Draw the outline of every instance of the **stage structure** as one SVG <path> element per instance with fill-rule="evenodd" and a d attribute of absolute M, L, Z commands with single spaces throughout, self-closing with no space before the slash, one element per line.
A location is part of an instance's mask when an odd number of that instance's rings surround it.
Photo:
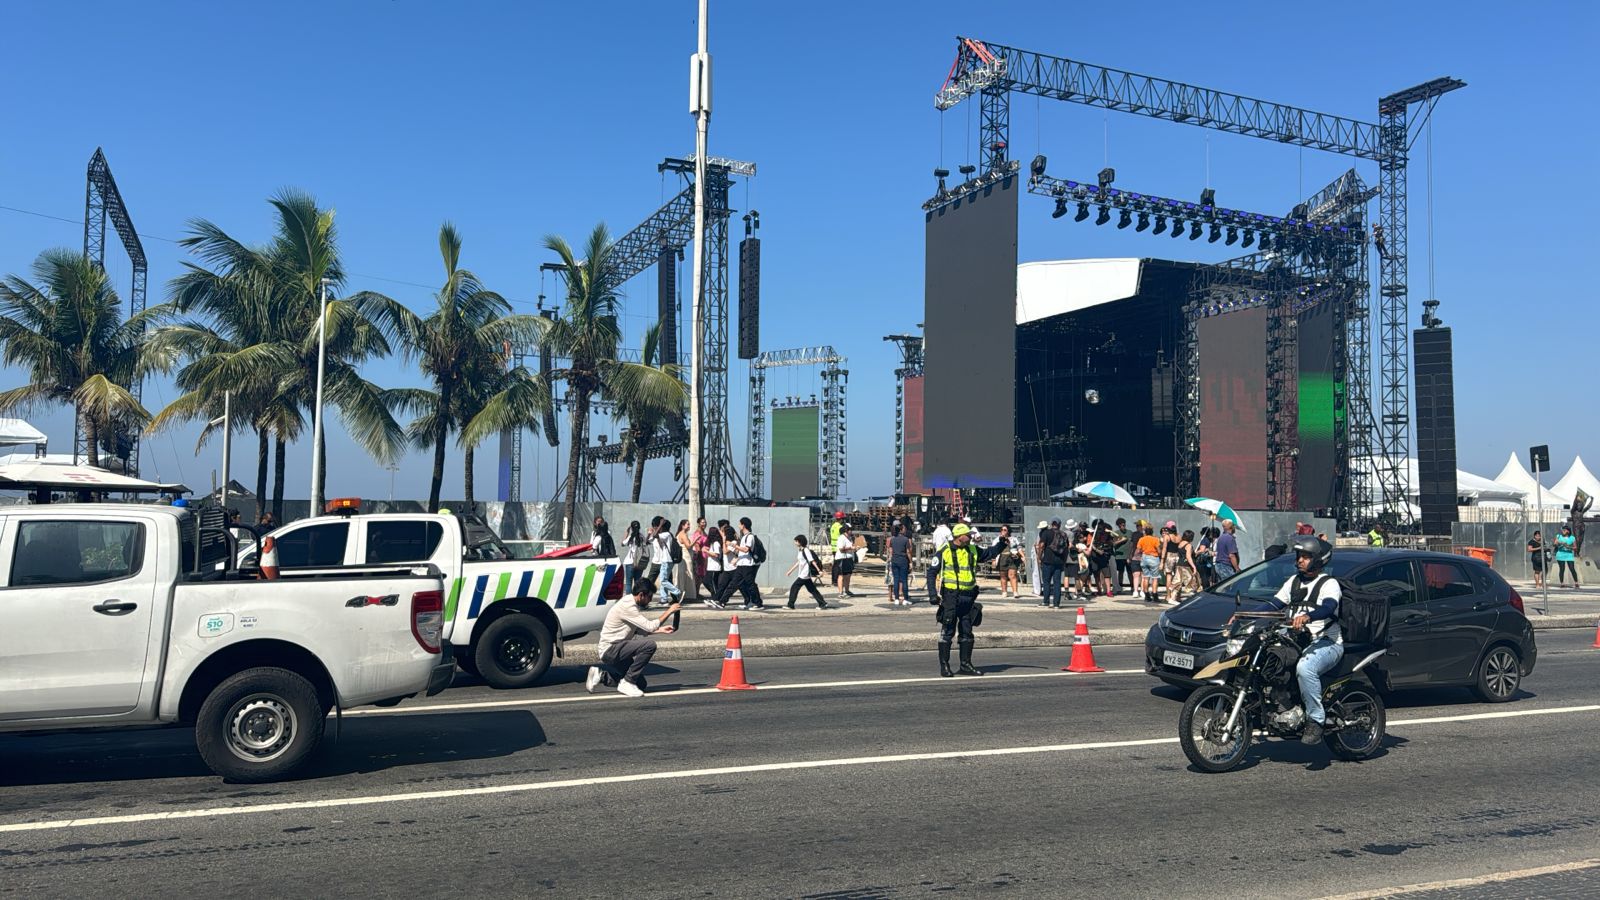
<path fill-rule="evenodd" d="M 780 409 L 776 398 L 769 407 L 766 397 L 767 370 L 776 368 L 804 366 L 820 368 L 821 390 L 819 403 L 813 398 L 811 405 L 820 405 L 820 495 L 832 499 L 842 498 L 847 480 L 847 402 L 848 370 L 844 368 L 847 360 L 830 346 L 821 346 L 762 352 L 751 363 L 751 396 L 748 457 L 749 487 L 752 496 L 762 496 L 767 464 L 766 431 L 769 409 Z M 791 399 L 785 401 L 786 406 L 795 406 Z M 774 491 L 778 487 L 775 470 Z M 770 499 L 779 499 L 775 491 Z"/>
<path fill-rule="evenodd" d="M 704 328 L 702 332 L 702 495 L 705 501 L 741 500 L 747 494 L 733 460 L 726 411 L 728 407 L 729 257 L 728 221 L 733 212 L 728 196 L 734 177 L 754 177 L 756 164 L 712 156 L 706 162 L 706 246 L 702 258 Z M 679 351 L 676 297 L 666 295 L 675 281 L 676 263 L 693 240 L 694 210 L 694 157 L 669 157 L 658 165 L 658 171 L 678 173 L 684 183 L 681 190 L 642 223 L 612 242 L 605 284 L 613 290 L 653 266 L 661 266 L 658 282 L 658 313 L 661 325 L 663 359 L 685 366 Z M 604 440 L 591 449 L 587 435 L 570 437 L 584 445 L 590 471 L 580 488 L 580 500 L 592 499 L 594 461 L 619 461 Z M 651 441 L 649 458 L 680 455 L 687 446 L 687 426 L 682 417 L 668 426 L 669 442 Z M 521 498 L 521 434 L 512 439 L 508 500 Z M 539 367 L 559 405 L 562 401 L 548 375 L 554 361 L 545 359 L 541 347 L 519 347 L 519 363 L 529 356 L 540 355 Z M 547 420 L 544 429 L 552 448 L 560 442 L 554 422 Z M 561 272 L 560 268 L 547 263 L 540 270 Z"/>
<path fill-rule="evenodd" d="M 130 261 L 132 272 L 132 282 L 129 294 L 129 318 L 137 316 L 146 309 L 147 260 L 139 236 L 134 227 L 102 149 L 97 148 L 87 166 L 86 207 L 84 222 L 84 256 L 100 268 L 104 270 L 106 225 L 109 218 Z M 137 477 L 139 470 L 139 430 L 136 426 L 116 430 L 111 439 L 115 456 L 123 460 L 125 474 Z M 87 436 L 82 428 L 81 417 L 74 415 L 74 463 L 79 464 L 87 458 Z M 142 379 L 136 378 L 129 387 L 136 400 L 142 401 Z"/>
<path fill-rule="evenodd" d="M 895 401 L 895 457 L 894 482 L 896 492 L 918 494 L 922 493 L 922 437 L 923 407 L 922 379 L 924 368 L 923 339 L 920 335 L 899 334 L 885 336 L 883 340 L 896 343 L 902 360 L 894 372 L 896 380 Z M 914 422 L 908 421 L 908 416 L 914 416 Z"/>
<path fill-rule="evenodd" d="M 1377 474 L 1385 509 L 1400 522 L 1410 521 L 1404 470 L 1410 444 L 1407 255 L 1407 160 L 1412 143 L 1442 95 L 1466 86 L 1457 78 L 1438 78 L 1379 99 L 1377 124 L 1341 117 L 958 36 L 956 59 L 935 98 L 936 109 L 947 110 L 976 95 L 979 102 L 981 170 L 971 181 L 991 180 L 1018 165 L 1009 158 L 1009 101 L 1013 91 L 1347 155 L 1376 162 L 1380 170 L 1379 207 L 1384 245 L 1380 247 L 1380 379 L 1376 428 L 1379 462 Z M 1253 215 L 1216 224 L 1238 228 L 1259 222 Z M 1037 158 L 1031 171 L 1036 176 L 1044 176 L 1044 157 Z M 1102 177 L 1096 184 L 1103 198 L 1110 182 Z M 1064 214 L 1064 204 L 1058 199 L 1058 214 Z"/>

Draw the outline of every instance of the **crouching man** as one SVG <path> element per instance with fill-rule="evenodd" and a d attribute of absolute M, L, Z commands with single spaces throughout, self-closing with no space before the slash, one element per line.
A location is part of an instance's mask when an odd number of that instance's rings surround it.
<path fill-rule="evenodd" d="M 657 645 L 651 634 L 671 634 L 675 630 L 664 623 L 680 609 L 681 605 L 674 603 L 654 619 L 645 614 L 655 595 L 656 587 L 651 580 L 642 578 L 635 581 L 633 594 L 616 603 L 608 613 L 600 632 L 598 647 L 599 659 L 604 667 L 591 667 L 586 680 L 587 691 L 594 694 L 602 684 L 608 687 L 615 686 L 621 694 L 632 697 L 642 697 L 646 684 L 643 673 L 655 653 Z"/>

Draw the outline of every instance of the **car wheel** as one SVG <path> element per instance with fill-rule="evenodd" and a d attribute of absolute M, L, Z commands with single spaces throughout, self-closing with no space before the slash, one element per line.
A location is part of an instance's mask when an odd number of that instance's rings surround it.
<path fill-rule="evenodd" d="M 530 686 L 546 673 L 553 659 L 554 645 L 548 629 L 530 614 L 514 613 L 505 616 L 492 623 L 478 640 L 474 655 L 477 668 L 486 683 L 497 688 L 520 688 Z"/>
<path fill-rule="evenodd" d="M 1513 648 L 1505 645 L 1492 647 L 1480 663 L 1476 683 L 1473 690 L 1481 701 L 1493 703 L 1506 702 L 1514 698 L 1520 687 L 1521 674 L 1519 656 Z"/>
<path fill-rule="evenodd" d="M 322 737 L 326 714 L 314 684 L 296 672 L 276 667 L 257 667 L 233 675 L 214 688 L 200 707 L 194 727 L 197 748 L 209 767 L 228 781 L 248 783 L 267 782 L 287 777 L 305 763 Z"/>

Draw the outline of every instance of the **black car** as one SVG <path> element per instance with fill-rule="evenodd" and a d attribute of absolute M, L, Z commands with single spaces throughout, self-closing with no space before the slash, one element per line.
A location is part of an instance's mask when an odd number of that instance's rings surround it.
<path fill-rule="evenodd" d="M 1532 672 L 1538 655 L 1532 627 L 1525 615 L 1522 597 L 1500 576 L 1480 560 L 1449 554 L 1397 549 L 1337 549 L 1328 568 L 1334 575 L 1391 598 L 1391 648 L 1373 675 L 1381 690 L 1447 686 L 1469 686 L 1485 702 L 1502 702 L 1514 698 L 1522 678 Z M 1295 571 L 1294 554 L 1284 554 L 1248 569 L 1163 613 L 1146 638 L 1146 672 L 1181 688 L 1197 686 L 1191 674 L 1225 654 L 1225 623 L 1237 610 L 1260 610 Z"/>

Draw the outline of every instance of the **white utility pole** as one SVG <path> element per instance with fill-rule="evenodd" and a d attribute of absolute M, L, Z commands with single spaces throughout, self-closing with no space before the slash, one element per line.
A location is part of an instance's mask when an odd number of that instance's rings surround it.
<path fill-rule="evenodd" d="M 702 271 L 705 241 L 705 184 L 709 119 L 711 112 L 711 61 L 708 51 L 707 0 L 699 0 L 698 17 L 698 51 L 691 57 L 690 80 L 690 112 L 696 119 L 695 195 L 694 208 L 694 247 L 691 280 L 692 303 L 690 411 L 688 465 L 686 496 L 689 507 L 688 517 L 692 519 L 701 514 L 702 430 L 701 403 L 704 361 L 702 357 L 704 323 L 702 299 L 703 289 Z"/>
<path fill-rule="evenodd" d="M 231 391 L 224 391 L 224 409 L 221 421 L 223 430 L 222 443 L 222 484 L 220 498 L 220 505 L 226 510 L 228 501 L 231 457 Z"/>
<path fill-rule="evenodd" d="M 323 400 L 327 331 L 327 302 L 326 291 L 328 282 L 325 277 L 319 284 L 319 337 L 312 445 L 312 458 L 310 500 L 310 516 L 316 516 L 321 513 L 323 485 L 319 451 L 322 444 L 323 432 Z"/>

